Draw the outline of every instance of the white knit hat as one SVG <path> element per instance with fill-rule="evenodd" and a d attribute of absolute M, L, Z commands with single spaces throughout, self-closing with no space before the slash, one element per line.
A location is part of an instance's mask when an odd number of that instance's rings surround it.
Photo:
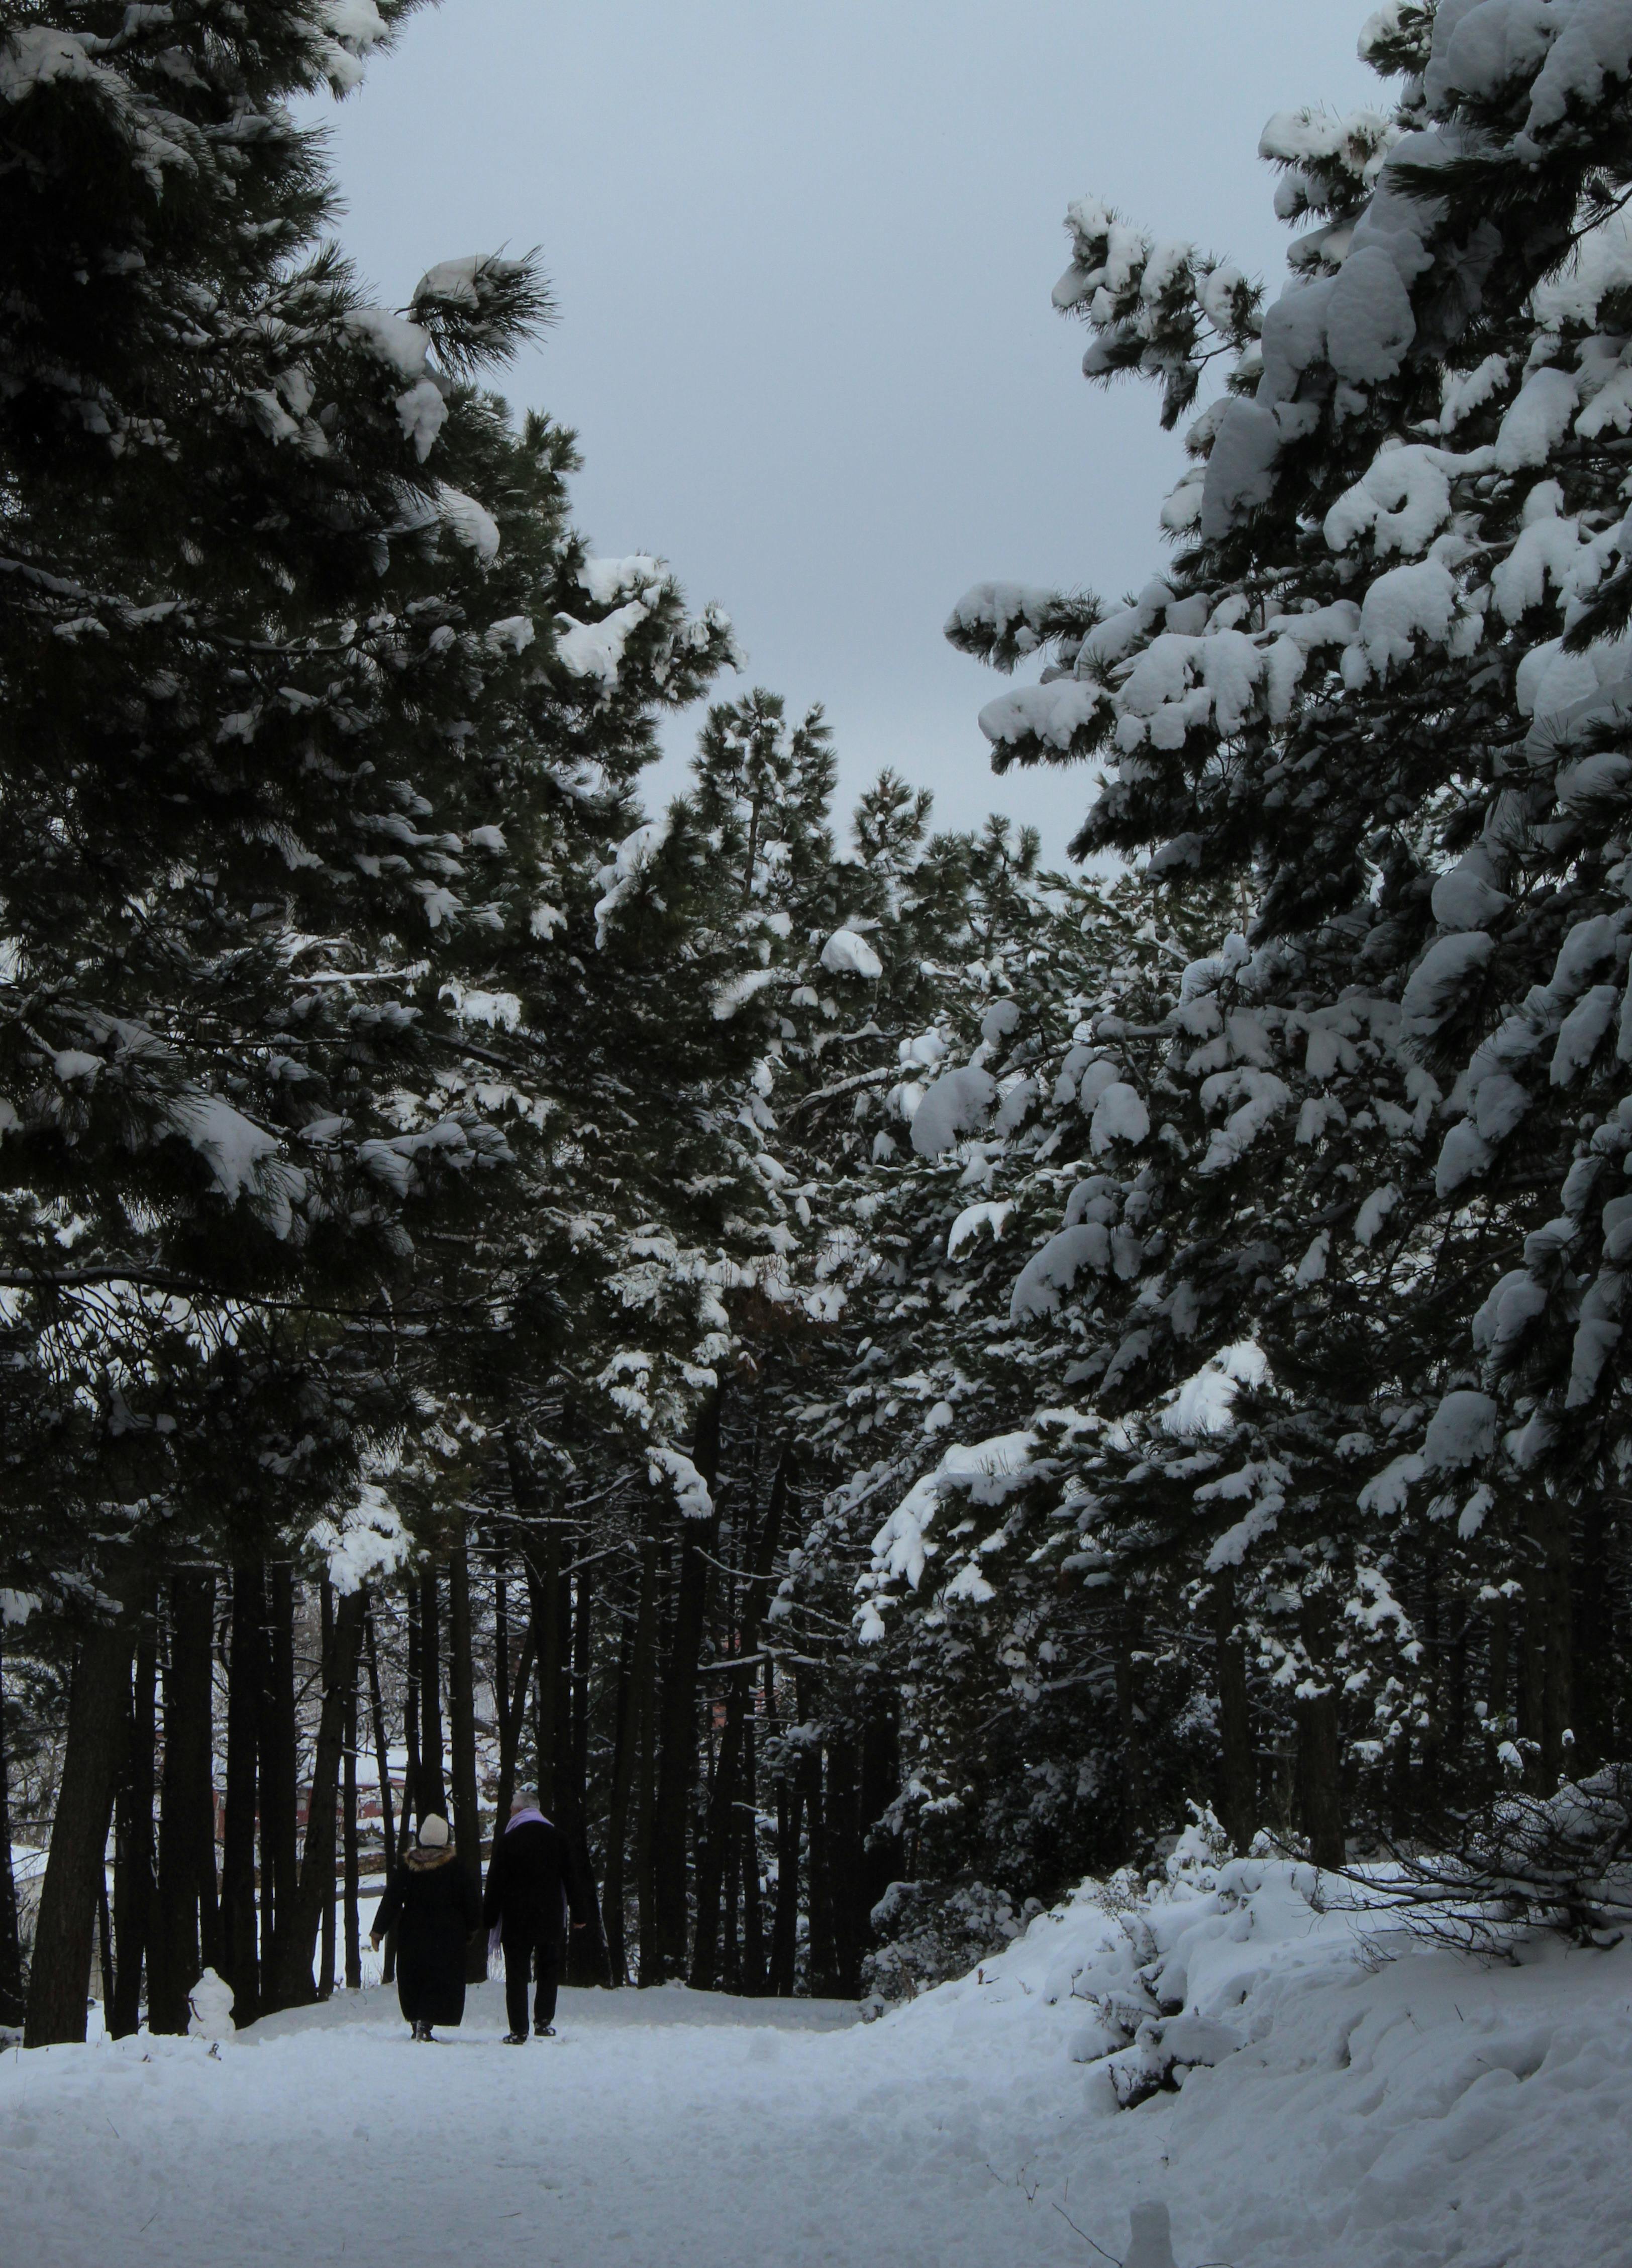
<path fill-rule="evenodd" d="M 450 1840 L 450 1830 L 447 1820 L 437 1815 L 430 1815 L 420 1824 L 417 1839 L 421 1847 L 437 1849 L 445 1847 Z"/>

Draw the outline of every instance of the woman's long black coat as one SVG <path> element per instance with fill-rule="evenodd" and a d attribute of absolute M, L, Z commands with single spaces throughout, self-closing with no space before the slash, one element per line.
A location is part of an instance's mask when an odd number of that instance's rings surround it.
<path fill-rule="evenodd" d="M 373 1933 L 381 1937 L 394 1925 L 397 1930 L 397 1979 L 401 2012 L 409 2022 L 456 2027 L 462 2021 L 464 2005 L 467 1942 L 481 1921 L 480 1896 L 451 1845 L 440 1851 L 412 1849 L 395 1871 L 374 1920 Z"/>

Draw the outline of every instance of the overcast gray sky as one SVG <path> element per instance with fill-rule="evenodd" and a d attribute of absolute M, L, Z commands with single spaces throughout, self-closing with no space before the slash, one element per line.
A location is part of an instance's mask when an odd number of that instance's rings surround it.
<path fill-rule="evenodd" d="M 1082 328 L 1053 314 L 1048 295 L 1066 261 L 1065 205 L 1090 191 L 1161 235 L 1189 235 L 1276 280 L 1285 256 L 1256 139 L 1272 110 L 1313 99 L 1347 110 L 1383 92 L 1354 54 L 1366 0 L 442 0 L 335 116 L 347 246 L 389 305 L 401 304 L 432 261 L 482 249 L 541 247 L 561 320 L 512 372 L 506 391 L 576 427 L 587 461 L 576 485 L 577 519 L 602 552 L 654 551 L 672 562 L 693 600 L 719 600 L 735 620 L 754 681 L 828 707 L 848 799 L 886 762 L 935 790 L 937 821 L 968 826 L 993 806 L 1038 823 L 1059 858 L 1089 793 L 1081 770 L 992 777 L 975 713 L 1001 682 L 944 644 L 940 625 L 970 583 L 998 577 L 1122 593 L 1163 563 L 1156 512 L 1183 463 L 1179 438 L 1160 434 L 1154 392 L 1126 383 L 1108 395 L 1081 379 Z M 677 720 L 652 797 L 679 781 L 699 719 Z"/>

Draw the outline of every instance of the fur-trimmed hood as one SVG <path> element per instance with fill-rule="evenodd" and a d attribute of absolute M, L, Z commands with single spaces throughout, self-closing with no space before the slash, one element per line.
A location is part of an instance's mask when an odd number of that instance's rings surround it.
<path fill-rule="evenodd" d="M 403 1863 L 412 1871 L 425 1873 L 438 1869 L 452 1862 L 457 1855 L 454 1845 L 451 1842 L 439 1848 L 410 1847 L 405 1854 Z"/>

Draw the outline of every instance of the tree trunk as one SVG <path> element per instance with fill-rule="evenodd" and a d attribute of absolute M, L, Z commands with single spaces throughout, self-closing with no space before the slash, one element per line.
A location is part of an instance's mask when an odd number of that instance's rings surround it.
<path fill-rule="evenodd" d="M 864 1948 L 872 1945 L 872 1911 L 901 1874 L 903 1852 L 899 1827 L 886 1827 L 883 1821 L 901 1793 L 899 1728 L 894 1692 L 870 1679 L 863 1690 L 860 1767 L 861 1918 Z"/>
<path fill-rule="evenodd" d="M 824 1800 L 823 1746 L 818 1739 L 806 1749 L 803 1760 L 804 1795 L 808 1822 L 808 1889 L 809 1990 L 815 1997 L 832 1997 L 836 1990 L 837 1955 L 833 1924 L 829 1842 Z"/>
<path fill-rule="evenodd" d="M 641 1583 L 633 1663 L 631 1668 L 637 1746 L 636 1830 L 637 1924 L 639 1934 L 639 1984 L 644 1988 L 662 1981 L 657 1950 L 655 1911 L 654 1854 L 658 1698 L 656 1675 L 660 1545 L 655 1533 L 649 1529 L 641 1547 Z"/>
<path fill-rule="evenodd" d="M 294 1579 L 292 1565 L 276 1564 L 270 1571 L 270 1699 L 265 1717 L 269 1737 L 269 1786 L 262 1794 L 270 1832 L 273 1923 L 269 1933 L 263 1903 L 262 1933 L 263 1963 L 273 1936 L 279 1933 L 284 1904 L 295 1897 L 299 1870 L 299 1781 L 294 1645 Z"/>
<path fill-rule="evenodd" d="M 385 1868 L 388 1880 L 393 1865 L 400 1863 L 412 1840 L 417 1821 L 425 1811 L 421 1794 L 422 1756 L 420 1738 L 421 1653 L 418 1587 L 409 1592 L 406 1677 L 404 1698 L 404 1742 L 407 1753 L 402 1811 L 395 1855 L 388 1850 Z M 394 1928 L 386 1937 L 382 1977 L 388 1984 L 395 1980 L 396 1940 Z"/>
<path fill-rule="evenodd" d="M 1316 1867 L 1340 1869 L 1347 1859 L 1337 1690 L 1331 1674 L 1326 1600 L 1306 1595 L 1302 1605 L 1302 1633 L 1310 1667 L 1310 1683 L 1319 1682 L 1322 1690 L 1297 1701 L 1297 1778 L 1301 1828 Z"/>
<path fill-rule="evenodd" d="M 580 1563 L 571 1587 L 571 1675 L 569 1736 L 565 1751 L 566 1778 L 562 1821 L 574 1848 L 580 1881 L 591 1905 L 586 1927 L 568 1934 L 566 1981 L 578 1985 L 602 1985 L 610 1982 L 603 1920 L 588 1836 L 588 1699 L 590 1685 L 594 1590 L 590 1571 Z"/>
<path fill-rule="evenodd" d="M 680 1558 L 670 1647 L 661 1699 L 661 1743 L 654 1829 L 654 1919 L 659 1974 L 666 1978 L 685 1973 L 688 1933 L 687 1860 L 689 1830 L 698 1771 L 698 1674 L 705 1631 L 708 1572 L 707 1556 L 716 1551 L 720 1524 L 718 1509 L 706 1520 L 682 1519 Z M 720 1418 L 720 1393 L 716 1388 L 698 1425 L 694 1462 L 712 1490 L 718 1473 Z"/>
<path fill-rule="evenodd" d="M 1139 1602 L 1128 1592 L 1117 1622 L 1114 1675 L 1118 1717 L 1123 1748 L 1126 1808 L 1125 1843 L 1129 1859 L 1142 1855 L 1148 1826 L 1145 1764 L 1144 1717 L 1138 1696 L 1138 1666 L 1134 1658 L 1141 1650 L 1142 1616 Z"/>
<path fill-rule="evenodd" d="M 150 1610 L 141 1617 L 136 1641 L 134 1686 L 129 1700 L 127 1757 L 116 1794 L 114 1935 L 115 1942 L 115 1990 L 110 2026 L 114 2036 L 129 2036 L 139 2030 L 144 1960 L 150 1940 L 155 1889 L 154 1821 L 157 1669 L 157 1631 Z"/>
<path fill-rule="evenodd" d="M 775 1997 L 791 1997 L 796 1975 L 799 1875 L 802 1800 L 796 1775 L 788 1771 L 788 1749 L 784 1740 L 780 1750 L 781 1765 L 777 1782 L 777 1885 L 772 1913 L 766 1989 Z M 775 1665 L 768 1660 L 765 1668 L 765 1718 L 767 1735 L 774 1738 L 781 1730 Z"/>
<path fill-rule="evenodd" d="M 380 1793 L 381 1832 L 381 1874 L 388 1884 L 395 1857 L 394 1812 L 389 1769 L 389 1746 L 380 1674 L 377 1631 L 373 1614 L 366 1594 L 364 1615 L 372 1718 Z M 393 1982 L 395 1965 L 395 1933 L 388 1934 L 382 1969 L 383 1981 Z M 409 1773 L 405 1773 L 404 1818 L 408 1813 L 411 1787 Z"/>
<path fill-rule="evenodd" d="M 12 1833 L 10 1801 L 9 1759 L 5 1719 L 4 1663 L 0 1657 L 0 2026 L 17 2027 L 23 2021 L 25 2001 L 18 1911 L 11 1858 Z M 0 1615 L 0 1638 L 4 1635 L 4 1616 Z"/>
<path fill-rule="evenodd" d="M 833 1974 L 838 1998 L 860 1998 L 862 1960 L 868 1936 L 868 1909 L 865 1895 L 866 1874 L 860 1810 L 858 1743 L 853 1728 L 841 1725 L 830 1738 L 824 1822 L 827 1830 L 829 1894 L 832 1914 L 834 1954 Z"/>
<path fill-rule="evenodd" d="M 186 2035 L 189 2018 L 189 1995 L 216 1945 L 216 1894 L 212 1771 L 213 1741 L 212 1646 L 215 1586 L 213 1575 L 194 1571 L 176 1575 L 170 1586 L 170 1645 L 164 1680 L 164 1769 L 160 1810 L 157 1913 L 149 1948 L 149 2028 L 156 2034 Z"/>
<path fill-rule="evenodd" d="M 420 1587 L 421 1760 L 419 1816 L 448 1815 L 440 1683 L 439 1586 L 436 1571 L 433 1566 L 426 1571 Z"/>
<path fill-rule="evenodd" d="M 800 1854 L 802 1824 L 802 1793 L 797 1784 L 784 1779 L 778 1791 L 778 1879 L 772 1923 L 769 1979 L 770 1991 L 777 1997 L 793 1997 L 796 1978 Z"/>
<path fill-rule="evenodd" d="M 1543 1656 L 1542 1793 L 1549 1794 L 1577 1763 L 1569 1737 L 1574 1731 L 1575 1666 L 1572 1649 L 1569 1513 L 1562 1499 L 1539 1489 L 1536 1500 L 1538 1540 L 1543 1555 L 1545 1605 Z"/>
<path fill-rule="evenodd" d="M 478 1900 L 483 1888 L 476 1744 L 473 1639 L 468 1547 L 462 1541 L 451 1555 L 449 1565 L 449 1666 L 454 1837 L 461 1865 Z M 466 1945 L 466 1982 L 484 1983 L 487 1976 L 486 1932 L 478 1926 Z"/>
<path fill-rule="evenodd" d="M 389 1745 L 380 1672 L 377 1631 L 371 1602 L 365 1604 L 364 1616 L 370 1705 L 380 1795 L 382 1871 L 388 1875 L 394 1855 L 395 1839 L 394 1803 L 389 1769 Z"/>
<path fill-rule="evenodd" d="M 361 1990 L 362 1979 L 359 1896 L 360 1880 L 358 1803 L 358 1757 L 359 1727 L 357 1665 L 354 1660 L 344 1698 L 342 1815 L 344 1932 L 344 1984 L 349 1992 Z M 366 1595 L 362 1612 L 366 1618 L 367 1608 Z"/>
<path fill-rule="evenodd" d="M 227 1678 L 226 1779 L 221 1894 L 222 1974 L 234 1989 L 233 2021 L 240 2029 L 254 2020 L 257 2008 L 259 1970 L 255 1902 L 256 1760 L 260 1737 L 261 1697 L 265 1680 L 263 1659 L 264 1574 L 258 1563 L 237 1566 L 233 1574 L 232 1624 Z"/>
<path fill-rule="evenodd" d="M 1213 1595 L 1216 1686 L 1218 1694 L 1220 1755 L 1217 1802 L 1219 1819 L 1237 1854 L 1249 1849 L 1257 1827 L 1256 1767 L 1252 1744 L 1244 1646 L 1237 1626 L 1236 1580 L 1233 1569 L 1222 1569 L 1214 1577 Z"/>
<path fill-rule="evenodd" d="M 73 1675 L 62 1776 L 35 1933 L 25 2028 L 26 2046 L 85 2042 L 93 1934 L 114 1789 L 125 1750 L 129 1720 L 133 1631 L 124 1616 L 88 1629 L 81 1641 Z"/>
<path fill-rule="evenodd" d="M 102 1996 L 104 2028 L 107 2028 L 114 2003 L 115 1985 L 111 1920 L 105 1867 L 97 1884 L 97 1934 Z"/>
<path fill-rule="evenodd" d="M 1427 1702 L 1427 1721 L 1422 1729 L 1420 1809 L 1422 1821 L 1437 1841 L 1442 1822 L 1444 1796 L 1445 1660 L 1441 1554 L 1431 1531 L 1422 1542 L 1423 1580 L 1418 1625 L 1422 1646 L 1420 1671 Z"/>
<path fill-rule="evenodd" d="M 517 1765 L 521 1732 L 526 1721 L 528 1696 L 536 1647 L 535 1623 L 529 1619 L 521 1653 L 513 1671 L 501 1727 L 500 1757 L 492 1837 L 490 1845 L 489 1865 L 506 1830 L 515 1794 Z"/>
<path fill-rule="evenodd" d="M 589 1567 L 580 1563 L 572 1583 L 571 1618 L 569 1739 L 566 1749 L 568 1779 L 562 1812 L 580 1838 L 587 1839 L 588 1815 L 588 1734 L 594 1603 L 594 1580 Z M 573 1547 L 582 1559 L 581 1535 Z"/>
<path fill-rule="evenodd" d="M 332 1999 L 336 1981 L 336 1939 L 334 1859 L 335 1819 L 332 1808 L 329 1823 L 329 1859 L 326 1893 L 321 1904 L 318 1985 L 318 1998 L 323 2002 Z M 321 1580 L 321 1647 L 324 1678 L 329 1678 L 334 1647 L 334 1604 L 331 1580 L 325 1572 Z M 346 1700 L 343 1693 L 341 1704 L 341 1739 L 343 1764 L 345 1741 Z M 312 1822 L 308 1813 L 308 1847 Z"/>
<path fill-rule="evenodd" d="M 620 1988 L 628 1983 L 624 1902 L 624 1874 L 630 1796 L 633 1782 L 637 1736 L 631 1665 L 634 1644 L 626 1619 L 620 1632 L 616 1683 L 614 1749 L 605 1847 L 602 1915 L 607 1949 L 607 1973 L 609 1985 Z"/>
<path fill-rule="evenodd" d="M 754 1719 L 750 1712 L 745 1726 L 742 1777 L 743 1794 L 739 1811 L 738 1845 L 742 1877 L 742 1941 L 740 1988 L 749 1997 L 763 1997 L 768 1989 L 757 1837 L 757 1764 Z"/>
<path fill-rule="evenodd" d="M 565 1668 L 562 1638 L 562 1530 L 553 1515 L 546 1525 L 541 1548 L 529 1550 L 527 1560 L 534 1625 L 537 1633 L 537 1673 L 535 1703 L 535 1749 L 538 1803 L 547 1816 L 559 1823 L 558 1767 L 565 1731 L 561 1705 Z"/>
<path fill-rule="evenodd" d="M 693 1989 L 713 1990 L 716 1980 L 721 1885 L 735 1886 L 730 1862 L 737 1841 L 737 1796 L 744 1724 L 753 1690 L 750 1673 L 738 1669 L 729 1676 L 725 1725 L 713 1774 L 705 1831 L 698 1857 L 694 1951 L 690 1980 Z M 743 1594 L 738 1634 L 740 1657 L 750 1660 L 757 1648 L 792 1479 L 793 1454 L 786 1448 L 779 1460 L 763 1527 L 754 1547 L 752 1567 Z"/>
<path fill-rule="evenodd" d="M 335 1885 L 336 1812 L 343 1730 L 344 1691 L 354 1673 L 365 1601 L 360 1590 L 341 1599 L 335 1615 L 333 1643 L 324 1661 L 322 1701 L 314 1760 L 306 1843 L 299 1881 L 292 1898 L 280 1904 L 277 1938 L 270 1957 L 267 2002 L 271 2008 L 308 2005 L 314 2000 L 313 1962 L 325 1901 L 332 1911 Z"/>
<path fill-rule="evenodd" d="M 1488 1796 L 1500 1784 L 1502 1777 L 1496 1751 L 1499 1744 L 1510 1738 L 1511 1703 L 1510 1606 L 1507 1596 L 1499 1592 L 1490 1602 L 1484 1726 L 1483 1785 L 1480 1793 Z"/>

